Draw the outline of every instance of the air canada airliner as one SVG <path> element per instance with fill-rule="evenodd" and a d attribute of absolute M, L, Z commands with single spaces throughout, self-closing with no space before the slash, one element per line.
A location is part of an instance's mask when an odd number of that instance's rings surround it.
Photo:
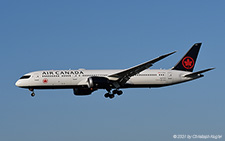
<path fill-rule="evenodd" d="M 108 92 L 104 96 L 111 99 L 115 97 L 116 94 L 120 96 L 123 92 L 120 89 L 129 88 L 148 88 L 161 87 L 173 85 L 197 79 L 203 77 L 202 73 L 215 69 L 213 68 L 205 69 L 197 72 L 193 72 L 196 62 L 199 51 L 202 43 L 195 43 L 190 49 L 181 59 L 175 66 L 170 69 L 166 70 L 162 69 L 148 69 L 155 63 L 175 53 L 176 51 L 163 55 L 151 60 L 127 69 L 115 70 L 88 70 L 84 69 L 72 70 L 47 70 L 31 72 L 24 75 L 17 81 L 15 85 L 22 88 L 27 88 L 32 92 L 30 96 L 35 97 L 34 89 L 73 89 L 74 95 L 90 95 L 95 91 L 99 89 L 104 89 Z"/>

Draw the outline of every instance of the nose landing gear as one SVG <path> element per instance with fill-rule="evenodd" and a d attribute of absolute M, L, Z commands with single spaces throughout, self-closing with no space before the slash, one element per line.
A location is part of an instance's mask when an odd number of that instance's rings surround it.
<path fill-rule="evenodd" d="M 33 93 L 32 91 L 31 96 L 34 97 L 35 95 L 34 91 Z"/>
<path fill-rule="evenodd" d="M 34 89 L 33 88 L 29 88 L 30 91 L 32 92 L 31 95 L 33 98 L 35 96 Z"/>

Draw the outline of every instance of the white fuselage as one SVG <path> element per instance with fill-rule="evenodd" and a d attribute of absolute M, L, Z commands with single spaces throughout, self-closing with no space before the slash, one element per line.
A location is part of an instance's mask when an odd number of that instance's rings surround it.
<path fill-rule="evenodd" d="M 87 87 L 88 85 L 87 79 L 94 76 L 101 77 L 105 77 L 109 79 L 110 79 L 109 75 L 114 74 L 124 70 L 90 70 L 80 69 L 78 70 L 51 70 L 37 71 L 25 74 L 24 76 L 31 76 L 28 78 L 29 77 L 19 79 L 16 83 L 16 86 L 24 88 L 45 89 L 53 89 L 68 88 Z M 169 70 L 159 69 L 155 70 L 149 69 L 147 69 L 136 75 L 131 77 L 122 88 L 137 87 L 135 88 L 142 87 L 159 87 L 171 85 L 188 81 L 198 78 L 200 77 L 197 77 L 193 78 L 185 77 L 183 76 L 189 74 L 190 72 L 174 70 Z"/>
<path fill-rule="evenodd" d="M 148 69 L 155 63 L 175 53 L 175 52 L 168 53 L 160 56 L 148 61 L 135 66 L 131 67 L 127 69 L 113 70 L 87 70 L 83 69 L 73 70 L 49 70 L 37 71 L 28 73 L 23 76 L 16 82 L 16 86 L 23 88 L 27 88 L 32 91 L 31 96 L 35 96 L 34 89 L 61 89 L 65 88 L 72 89 L 75 95 L 89 95 L 93 92 L 99 89 L 104 89 L 108 92 L 104 96 L 107 98 L 114 98 L 115 94 L 120 95 L 123 93 L 120 89 L 125 88 L 141 88 L 161 87 L 180 83 L 192 80 L 203 77 L 202 73 L 215 69 L 211 68 L 195 72 L 193 71 L 201 44 L 202 43 L 195 43 L 189 50 L 175 66 L 170 69 L 166 70 L 162 69 Z"/>

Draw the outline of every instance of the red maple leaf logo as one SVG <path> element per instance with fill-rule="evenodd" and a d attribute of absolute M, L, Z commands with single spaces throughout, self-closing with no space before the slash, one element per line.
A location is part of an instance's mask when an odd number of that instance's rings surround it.
<path fill-rule="evenodd" d="M 48 83 L 48 79 L 44 78 L 46 79 L 43 79 L 43 83 L 46 83 L 44 84 Z"/>
<path fill-rule="evenodd" d="M 182 66 L 183 64 L 184 68 L 188 69 L 192 69 L 194 66 L 194 61 L 191 57 L 187 56 L 189 57 L 185 57 L 182 61 Z"/>
<path fill-rule="evenodd" d="M 192 60 L 191 62 L 188 58 L 187 61 L 185 61 L 184 60 L 185 66 L 191 66 L 192 64 Z"/>

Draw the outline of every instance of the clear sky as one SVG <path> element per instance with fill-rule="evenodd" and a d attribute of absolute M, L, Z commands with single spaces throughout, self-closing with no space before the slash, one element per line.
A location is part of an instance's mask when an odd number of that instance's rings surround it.
<path fill-rule="evenodd" d="M 175 0 L 154 1 L 140 0 L 136 1 L 130 0 L 115 0 L 111 1 L 101 0 L 70 1 L 44 0 L 33 1 L 1 0 L 0 5 L 0 60 L 1 64 L 0 99 L 0 140 L 5 141 L 41 141 L 48 140 L 60 141 L 64 140 L 71 141 L 121 141 L 127 140 L 132 141 L 173 140 L 173 135 L 182 134 L 222 135 L 225 139 L 225 95 L 224 90 L 225 16 L 225 2 L 221 0 L 191 0 L 187 1 Z M 192 45 L 197 42 L 203 43 L 196 66 L 195 71 L 216 66 L 216 70 L 206 73 L 204 78 L 190 82 L 169 87 L 150 89 L 125 89 L 123 95 L 112 100 L 104 99 L 105 90 L 100 90 L 89 96 L 80 97 L 74 96 L 72 90 L 37 90 L 35 98 L 31 98 L 29 90 L 17 88 L 14 84 L 22 75 L 31 71 L 53 69 L 124 69 L 149 60 L 160 55 L 177 50 L 177 53 L 155 64 L 151 69 L 163 68 L 168 69 L 174 66 Z"/>

